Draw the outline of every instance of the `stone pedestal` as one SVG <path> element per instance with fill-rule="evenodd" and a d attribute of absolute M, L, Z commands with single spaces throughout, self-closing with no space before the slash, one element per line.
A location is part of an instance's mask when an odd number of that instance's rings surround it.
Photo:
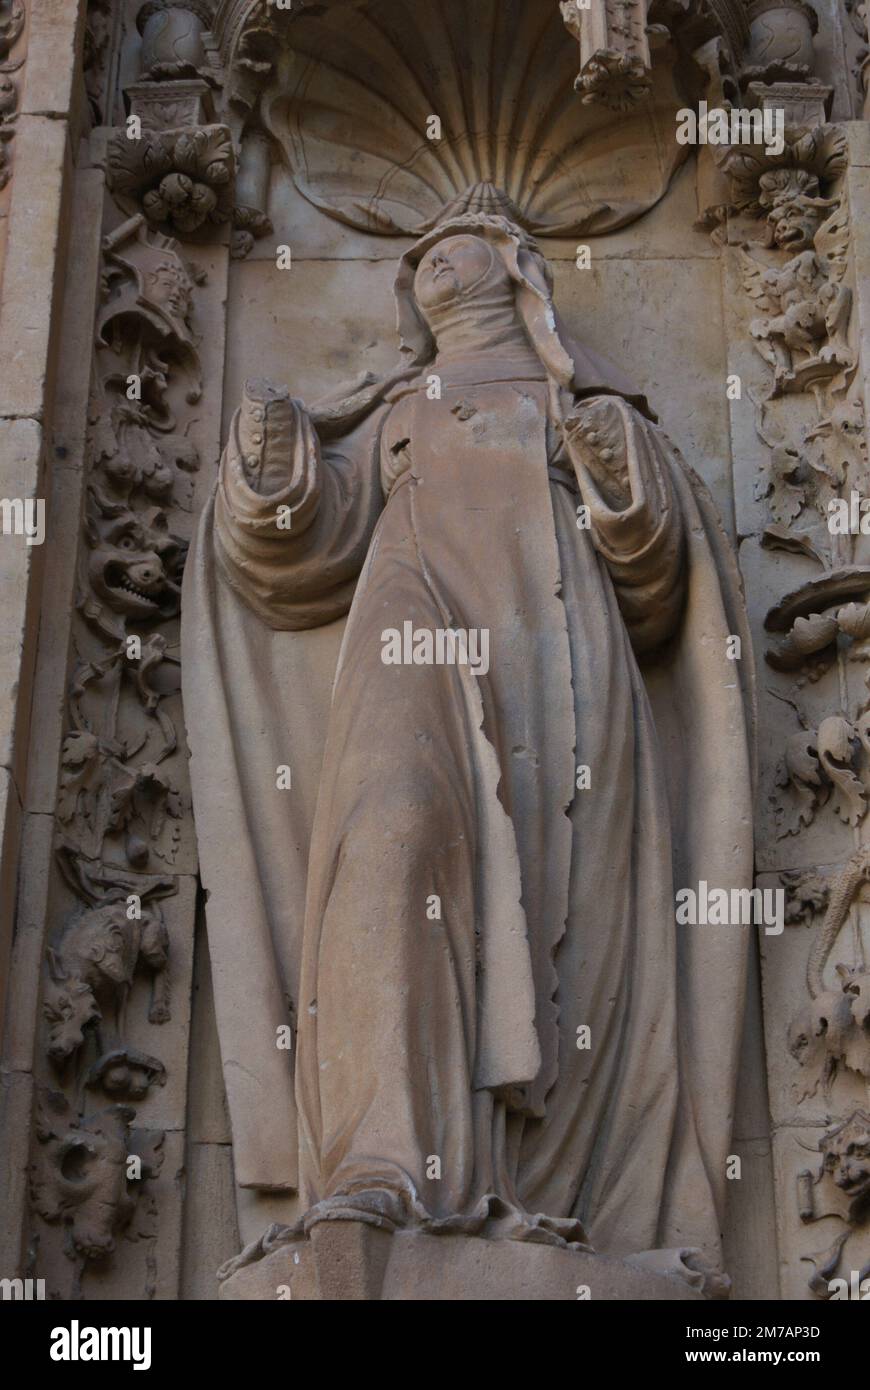
<path fill-rule="evenodd" d="M 235 1272 L 219 1287 L 221 1300 L 382 1301 L 603 1301 L 671 1300 L 706 1301 L 680 1277 L 657 1274 L 618 1259 L 526 1242 L 453 1235 L 438 1236 L 412 1231 L 389 1233 L 356 1222 L 321 1222 L 309 1237 L 283 1246 Z"/>

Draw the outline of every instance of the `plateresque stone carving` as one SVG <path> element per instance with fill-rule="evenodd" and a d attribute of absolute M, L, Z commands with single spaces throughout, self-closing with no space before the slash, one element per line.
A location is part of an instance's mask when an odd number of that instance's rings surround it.
<path fill-rule="evenodd" d="M 847 0 L 349 0 L 0 0 L 0 246 L 9 494 L 33 483 L 46 506 L 46 546 L 0 545 L 7 683 L 1 694 L 0 958 L 10 960 L 0 1104 L 2 1272 L 46 1277 L 49 1298 L 211 1297 L 242 1298 L 520 1298 L 712 1296 L 821 1297 L 870 1273 L 868 1212 L 870 672 L 870 542 L 857 504 L 870 493 L 866 427 L 867 5 Z M 787 889 L 786 933 L 760 936 L 762 1003 L 746 1022 L 733 1137 L 729 1137 L 746 933 L 674 923 L 674 889 L 748 885 L 750 657 L 734 569 L 708 503 L 652 411 L 700 463 L 735 534 L 763 666 L 758 866 Z M 783 138 L 683 146 L 678 112 L 703 106 L 784 116 Z M 572 335 L 632 362 L 649 399 L 571 337 L 560 321 L 542 251 L 545 238 Z M 389 263 L 398 257 L 401 353 L 391 372 Z M 181 697 L 181 587 L 185 562 L 185 709 Z M 36 472 L 12 486 L 24 437 Z M 197 831 L 186 773 L 192 743 Z M 725 665 L 726 635 L 744 650 Z"/>
<path fill-rule="evenodd" d="M 162 1165 L 163 1134 L 131 1131 L 130 1124 L 136 1113 L 128 1106 L 115 1104 L 85 1119 L 76 1118 L 63 1094 L 48 1091 L 39 1098 L 36 1132 L 39 1147 L 31 1169 L 31 1187 L 35 1208 L 44 1221 L 62 1223 L 66 1229 L 69 1257 L 77 1262 L 103 1260 L 113 1252 L 117 1237 L 122 1234 L 134 1239 L 152 1233 L 154 1211 L 139 1200 L 148 1179 L 157 1176 Z M 138 1159 L 135 1178 L 130 1158 Z"/>
<path fill-rule="evenodd" d="M 504 214 L 503 195 L 475 190 L 400 259 L 396 287 L 402 358 L 383 379 L 365 374 L 334 397 L 306 407 L 281 386 L 249 380 L 184 577 L 183 666 L 196 814 L 237 1179 L 245 1187 L 299 1193 L 300 1222 L 284 1238 L 301 1240 L 336 1225 L 502 1238 L 615 1254 L 664 1272 L 701 1260 L 708 1290 L 724 1291 L 719 1237 L 747 941 L 739 925 L 707 930 L 702 940 L 675 926 L 674 887 L 705 880 L 727 889 L 751 882 L 750 779 L 744 694 L 726 643 L 745 626 L 735 565 L 709 496 L 662 432 L 645 397 L 595 354 L 568 338 L 553 305 L 551 271 L 533 239 Z M 289 1025 L 297 1030 L 293 1052 L 275 1045 Z"/>
<path fill-rule="evenodd" d="M 77 615 L 56 808 L 56 862 L 78 905 L 48 931 L 43 992 L 44 1045 L 57 1089 L 44 1100 L 33 1172 L 34 1208 L 41 1220 L 66 1225 L 77 1279 L 86 1262 L 111 1257 L 117 1233 L 153 1232 L 153 1193 L 140 1221 L 132 1222 L 143 1180 L 158 1175 L 162 1130 L 130 1131 L 137 1112 L 127 1104 L 95 1108 L 109 1100 L 144 1101 L 167 1080 L 167 1068 L 159 1058 L 131 1041 L 128 1004 L 137 989 L 151 990 L 146 1010 L 148 1037 L 171 1020 L 171 935 L 159 901 L 177 893 L 177 861 L 187 800 L 171 760 L 177 752 L 178 662 L 171 627 L 179 616 L 181 571 L 188 547 L 169 525 L 191 507 L 191 476 L 200 465 L 196 449 L 186 436 L 184 415 L 201 397 L 199 359 L 191 322 L 194 290 L 202 278 L 180 258 L 177 243 L 151 230 L 139 213 L 105 236 L 101 301 L 96 314 L 96 364 L 89 403 L 88 470 L 78 571 Z M 138 1155 L 144 1165 L 140 1178 L 128 1178 L 128 1158 Z"/>
<path fill-rule="evenodd" d="M 798 1175 L 798 1195 L 800 1218 L 807 1225 L 830 1217 L 841 1227 L 829 1249 L 803 1257 L 815 1268 L 808 1287 L 819 1297 L 825 1299 L 832 1297 L 834 1279 L 863 1260 L 861 1236 L 865 1234 L 870 1210 L 870 1115 L 859 1109 L 823 1135 L 819 1143 L 822 1162 L 816 1174 L 807 1169 Z M 870 1260 L 856 1271 L 858 1284 L 870 1274 Z"/>

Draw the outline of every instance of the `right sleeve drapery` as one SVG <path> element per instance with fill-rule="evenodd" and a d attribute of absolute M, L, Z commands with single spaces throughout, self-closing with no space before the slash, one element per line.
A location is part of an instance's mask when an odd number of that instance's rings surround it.
<path fill-rule="evenodd" d="M 607 565 L 621 611 L 635 651 L 640 654 L 657 647 L 674 633 L 685 599 L 685 541 L 682 515 L 670 478 L 667 458 L 660 433 L 631 404 L 616 396 L 600 396 L 579 404 L 565 422 L 565 434 L 584 504 L 589 508 L 593 543 Z"/>

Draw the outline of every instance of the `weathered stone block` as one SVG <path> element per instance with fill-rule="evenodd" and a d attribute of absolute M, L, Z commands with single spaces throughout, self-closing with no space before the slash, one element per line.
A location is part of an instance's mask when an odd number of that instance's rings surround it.
<path fill-rule="evenodd" d="M 23 115 L 16 124 L 16 176 L 3 278 L 3 297 L 0 309 L 0 358 L 4 365 L 0 389 L 0 416 L 25 416 L 44 419 L 52 386 L 58 324 L 56 312 L 64 270 L 63 245 L 68 230 L 65 222 L 68 149 L 66 122 L 36 115 Z"/>

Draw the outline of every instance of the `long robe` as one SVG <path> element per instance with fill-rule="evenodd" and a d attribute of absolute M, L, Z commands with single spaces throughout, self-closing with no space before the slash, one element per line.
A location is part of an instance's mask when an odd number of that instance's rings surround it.
<path fill-rule="evenodd" d="M 302 1210 L 370 1204 L 373 1190 L 394 1198 L 371 1215 L 476 1230 L 495 1207 L 582 1225 L 596 1249 L 616 1253 L 693 1245 L 718 1262 L 745 970 L 746 930 L 675 925 L 674 891 L 702 881 L 727 889 L 751 883 L 751 775 L 740 664 L 728 658 L 728 635 L 746 637 L 736 568 L 707 493 L 652 422 L 615 395 L 631 465 L 632 507 L 613 511 L 585 475 L 583 497 L 553 447 L 551 384 L 541 375 L 483 361 L 429 401 L 421 379 L 400 386 L 356 429 L 326 448 L 296 403 L 274 411 L 271 456 L 287 455 L 286 482 L 264 494 L 248 485 L 239 417 L 185 577 L 185 677 L 194 791 L 220 1034 L 239 1183 L 302 1192 Z M 385 633 L 487 630 L 489 670 L 458 664 L 386 664 Z M 275 1046 L 275 1029 L 289 1014 L 298 1021 L 296 1064 Z M 592 529 L 577 525 L 579 502 L 591 503 Z M 276 788 L 276 767 L 291 768 L 292 789 Z M 290 508 L 290 530 L 276 527 L 278 508 Z M 576 788 L 578 767 L 590 768 L 591 786 Z M 299 1173 L 290 1072 L 295 1070 Z"/>

